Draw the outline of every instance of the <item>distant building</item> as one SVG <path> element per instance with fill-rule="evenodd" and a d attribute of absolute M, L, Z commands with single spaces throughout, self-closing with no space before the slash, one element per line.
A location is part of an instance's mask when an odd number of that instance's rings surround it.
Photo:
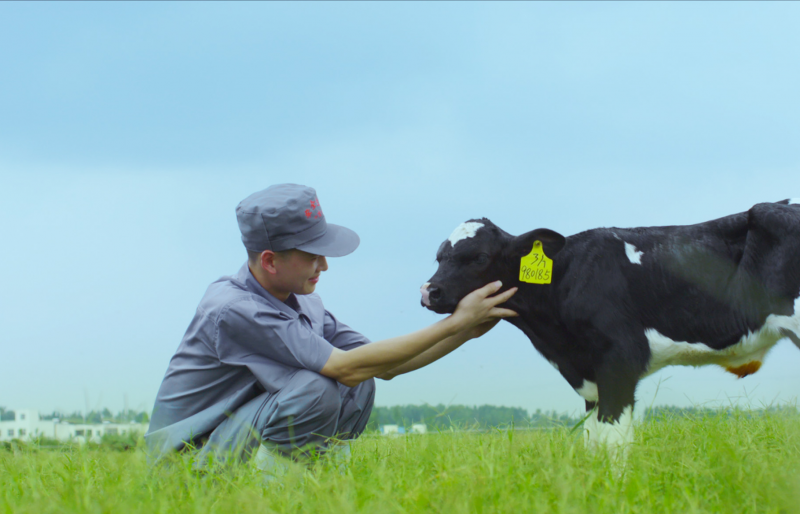
<path fill-rule="evenodd" d="M 388 424 L 380 426 L 380 431 L 381 435 L 392 435 L 402 433 L 404 433 L 404 427 L 400 427 L 395 424 Z"/>
<path fill-rule="evenodd" d="M 427 433 L 427 426 L 424 424 L 412 424 L 411 429 L 411 433 L 423 434 Z"/>
<path fill-rule="evenodd" d="M 0 441 L 9 441 L 14 439 L 27 440 L 41 436 L 56 439 L 62 441 L 73 441 L 81 444 L 88 441 L 99 442 L 103 435 L 124 435 L 132 432 L 145 433 L 149 425 L 134 422 L 128 423 L 116 423 L 104 422 L 100 424 L 74 424 L 61 421 L 57 419 L 47 420 L 41 420 L 38 412 L 33 410 L 16 410 L 14 421 L 0 421 Z"/>
<path fill-rule="evenodd" d="M 407 433 L 405 427 L 395 424 L 388 424 L 380 426 L 380 431 L 381 435 L 398 435 Z M 427 433 L 427 426 L 424 424 L 412 424 L 410 431 L 408 433 L 424 434 Z"/>

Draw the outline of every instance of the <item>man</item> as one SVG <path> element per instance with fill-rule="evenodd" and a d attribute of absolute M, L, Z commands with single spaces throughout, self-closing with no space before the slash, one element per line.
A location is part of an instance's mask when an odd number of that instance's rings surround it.
<path fill-rule="evenodd" d="M 209 286 L 183 339 L 169 365 L 156 399 L 149 431 L 145 436 L 149 449 L 157 457 L 188 445 L 201 446 L 200 459 L 248 459 L 256 453 L 262 468 L 273 464 L 275 454 L 290 455 L 311 449 L 325 451 L 331 439 L 354 439 L 364 430 L 372 408 L 375 393 L 374 376 L 386 380 L 427 365 L 492 328 L 501 318 L 516 315 L 513 311 L 496 307 L 512 296 L 516 288 L 491 298 L 501 284 L 491 283 L 464 298 L 453 315 L 411 334 L 373 343 L 329 314 L 314 291 L 322 272 L 328 270 L 327 257 L 345 256 L 356 249 L 360 241 L 353 230 L 327 223 L 314 189 L 294 184 L 280 184 L 247 197 L 235 209 L 248 259 L 236 275 L 221 278 Z"/>

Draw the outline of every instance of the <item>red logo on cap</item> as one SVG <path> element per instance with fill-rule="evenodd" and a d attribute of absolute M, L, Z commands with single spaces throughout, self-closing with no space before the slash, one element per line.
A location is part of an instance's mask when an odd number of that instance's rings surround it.
<path fill-rule="evenodd" d="M 311 218 L 313 213 L 313 219 L 319 218 L 323 216 L 320 205 L 319 200 L 315 198 L 314 200 L 310 200 L 311 209 L 306 209 L 305 214 L 307 218 Z M 312 211 L 318 211 L 315 213 Z"/>

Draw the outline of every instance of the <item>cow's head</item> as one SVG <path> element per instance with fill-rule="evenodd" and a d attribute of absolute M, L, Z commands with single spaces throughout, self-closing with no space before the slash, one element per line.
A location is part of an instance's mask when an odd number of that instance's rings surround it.
<path fill-rule="evenodd" d="M 564 247 L 565 239 L 562 235 L 547 229 L 538 229 L 516 237 L 509 234 L 499 228 L 487 218 L 470 220 L 457 227 L 450 237 L 441 244 L 436 255 L 438 269 L 431 279 L 421 287 L 422 298 L 421 302 L 424 307 L 441 314 L 454 312 L 458 302 L 471 292 L 495 280 L 502 280 L 504 290 L 519 285 L 520 262 L 522 258 L 530 253 L 536 240 L 541 241 L 545 255 L 551 259 Z"/>

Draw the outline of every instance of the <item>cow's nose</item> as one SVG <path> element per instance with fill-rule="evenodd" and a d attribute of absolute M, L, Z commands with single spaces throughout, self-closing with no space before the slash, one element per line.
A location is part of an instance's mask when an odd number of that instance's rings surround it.
<path fill-rule="evenodd" d="M 429 286 L 428 289 L 428 295 L 430 299 L 434 301 L 440 299 L 441 295 L 441 289 L 435 286 Z"/>

